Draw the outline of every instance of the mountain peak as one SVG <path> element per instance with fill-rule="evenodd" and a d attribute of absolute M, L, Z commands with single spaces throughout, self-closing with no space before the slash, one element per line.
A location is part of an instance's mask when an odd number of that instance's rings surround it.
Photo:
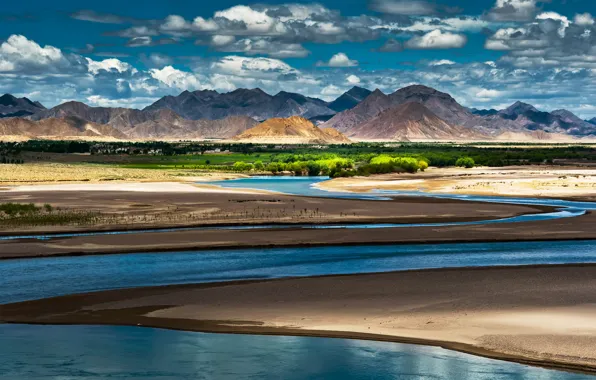
<path fill-rule="evenodd" d="M 18 117 L 22 117 L 29 116 L 45 109 L 45 107 L 38 102 L 33 102 L 29 99 L 25 97 L 18 98 L 9 93 L 0 96 L 0 118 Z"/>
<path fill-rule="evenodd" d="M 0 97 L 0 105 L 9 106 L 13 106 L 17 104 L 17 98 L 10 94 L 5 94 Z"/>
<path fill-rule="evenodd" d="M 522 114 L 528 111 L 540 112 L 535 108 L 535 107 L 527 103 L 521 101 L 517 101 L 502 112 L 509 114 Z"/>

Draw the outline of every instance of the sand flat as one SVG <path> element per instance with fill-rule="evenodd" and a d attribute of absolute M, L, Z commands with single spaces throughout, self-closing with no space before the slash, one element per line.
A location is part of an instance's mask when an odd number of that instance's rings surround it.
<path fill-rule="evenodd" d="M 592 265 L 446 269 L 273 280 L 173 286 L 120 290 L 69 296 L 0 306 L 0 321 L 20 323 L 82 323 L 143 325 L 202 331 L 351 337 L 432 344 L 492 357 L 532 364 L 596 372 L 596 266 Z"/>
<path fill-rule="evenodd" d="M 505 196 L 540 197 L 563 197 L 567 198 L 576 197 L 596 197 L 596 169 L 573 167 L 561 167 L 533 166 L 523 167 L 514 167 L 492 168 L 479 167 L 471 169 L 453 168 L 430 168 L 423 173 L 409 174 L 390 174 L 365 177 L 340 178 L 320 183 L 316 185 L 319 189 L 331 191 L 367 192 L 375 189 L 386 190 L 421 191 L 433 193 Z"/>

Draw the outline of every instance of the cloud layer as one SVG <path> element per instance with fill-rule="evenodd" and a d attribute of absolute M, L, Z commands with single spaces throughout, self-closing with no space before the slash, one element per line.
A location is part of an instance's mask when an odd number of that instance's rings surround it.
<path fill-rule="evenodd" d="M 127 50 L 127 54 L 98 53 L 98 44 L 91 42 L 84 48 L 76 50 L 40 43 L 22 35 L 12 35 L 0 42 L 0 81 L 3 91 L 32 97 L 51 106 L 67 100 L 80 100 L 96 105 L 143 107 L 160 97 L 186 90 L 209 89 L 228 91 L 241 87 L 260 87 L 271 94 L 281 90 L 301 93 L 330 100 L 355 85 L 391 92 L 405 85 L 422 83 L 451 93 L 465 105 L 473 107 L 503 107 L 516 100 L 525 100 L 545 109 L 568 108 L 585 117 L 596 116 L 593 95 L 596 91 L 596 25 L 593 12 L 583 11 L 564 15 L 548 10 L 549 2 L 534 0 L 493 0 L 481 15 L 465 15 L 461 9 L 445 7 L 440 1 L 406 0 L 370 0 L 368 13 L 348 16 L 320 4 L 239 5 L 214 12 L 209 15 L 166 15 L 161 19 L 144 20 L 84 10 L 70 14 L 73 19 L 107 28 L 103 35 Z M 196 56 L 173 56 L 166 53 L 169 49 L 184 45 L 207 52 Z M 370 46 L 368 54 L 355 54 L 349 46 L 364 46 Z M 470 53 L 483 52 L 492 58 L 474 60 Z M 370 68 L 377 59 L 390 63 Z M 410 55 L 427 57 L 410 61 Z"/>

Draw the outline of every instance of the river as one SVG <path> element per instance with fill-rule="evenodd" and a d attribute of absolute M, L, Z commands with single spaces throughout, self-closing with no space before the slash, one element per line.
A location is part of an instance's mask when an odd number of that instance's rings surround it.
<path fill-rule="evenodd" d="M 348 379 L 449 379 L 474 380 L 547 379 L 568 380 L 593 379 L 588 375 L 565 373 L 483 358 L 432 347 L 341 339 L 208 334 L 135 327 L 109 326 L 54 326 L 0 325 L 0 379 L 156 379 Z M 590 241 L 569 242 L 491 243 L 426 245 L 328 247 L 225 250 L 96 256 L 5 260 L 0 262 L 0 304 L 90 291 L 144 286 L 294 276 L 358 273 L 448 267 L 581 263 L 596 263 L 596 246 Z M 305 180 L 303 189 L 313 189 L 309 184 Z M 560 204 L 561 207 L 575 207 L 579 205 Z M 290 182 L 283 183 L 295 189 Z"/>

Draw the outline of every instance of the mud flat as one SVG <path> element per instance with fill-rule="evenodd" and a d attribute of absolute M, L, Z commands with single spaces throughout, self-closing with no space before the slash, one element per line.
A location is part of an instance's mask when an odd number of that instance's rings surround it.
<path fill-rule="evenodd" d="M 0 321 L 15 323 L 56 324 L 113 324 L 136 325 L 211 332 L 326 336 L 358 338 L 435 345 L 489 357 L 548 367 L 596 372 L 596 266 L 592 265 L 443 269 L 373 274 L 368 274 L 157 287 L 120 290 L 67 296 L 0 306 Z"/>

